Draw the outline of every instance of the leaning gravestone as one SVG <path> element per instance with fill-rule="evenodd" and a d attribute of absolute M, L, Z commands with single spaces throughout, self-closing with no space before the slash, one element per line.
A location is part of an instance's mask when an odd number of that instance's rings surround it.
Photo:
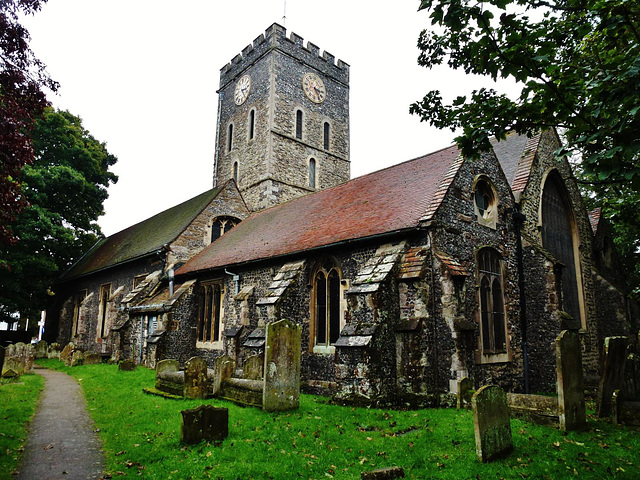
<path fill-rule="evenodd" d="M 14 371 L 17 375 L 21 375 L 31 373 L 33 368 L 35 353 L 34 347 L 30 344 L 25 344 L 21 342 L 19 343 L 9 345 L 5 352 L 5 356 L 3 368 L 3 373 L 10 369 Z"/>
<path fill-rule="evenodd" d="M 188 444 L 196 444 L 204 440 L 208 441 L 221 442 L 228 436 L 228 409 L 215 407 L 208 405 L 202 405 L 194 409 L 185 410 L 181 412 L 181 442 Z"/>
<path fill-rule="evenodd" d="M 118 365 L 118 369 L 122 371 L 132 371 L 136 370 L 137 366 L 136 364 L 133 360 L 129 359 L 126 359 L 121 361 Z"/>
<path fill-rule="evenodd" d="M 513 450 L 509 411 L 506 393 L 499 386 L 488 385 L 480 388 L 472 397 L 472 404 L 476 445 L 476 451 L 478 459 L 484 462 L 507 455 Z"/>
<path fill-rule="evenodd" d="M 52 358 L 60 359 L 61 349 L 61 345 L 58 343 L 53 342 L 55 343 L 50 344 L 48 350 L 47 357 L 51 359 Z"/>
<path fill-rule="evenodd" d="M 0 347 L 0 375 L 2 374 L 3 370 L 4 361 L 5 357 L 5 348 L 1 346 Z"/>
<path fill-rule="evenodd" d="M 558 337 L 555 342 L 555 347 L 557 363 L 557 383 L 559 426 L 562 431 L 578 430 L 586 427 L 586 417 L 581 349 L 581 344 L 577 333 L 565 330 Z"/>
<path fill-rule="evenodd" d="M 243 378 L 254 380 L 262 380 L 263 378 L 264 358 L 260 355 L 253 355 L 248 357 L 244 360 L 243 367 Z"/>
<path fill-rule="evenodd" d="M 627 344 L 626 337 L 607 337 L 604 341 L 604 349 L 596 405 L 596 415 L 599 417 L 605 417 L 611 415 L 611 399 L 614 391 L 621 389 L 624 383 L 625 375 L 625 365 L 627 354 Z"/>
<path fill-rule="evenodd" d="M 457 409 L 465 408 L 469 408 L 471 403 L 471 399 L 474 393 L 473 384 L 468 377 L 464 377 L 459 379 L 457 383 L 458 390 L 457 395 Z"/>
<path fill-rule="evenodd" d="M 59 357 L 59 360 L 66 363 L 67 359 L 71 356 L 72 353 L 75 348 L 75 346 L 73 342 L 69 342 L 62 350 Z"/>
<path fill-rule="evenodd" d="M 300 378 L 301 334 L 301 326 L 288 320 L 284 319 L 277 322 L 267 324 L 264 358 L 264 376 L 263 409 L 267 411 L 277 411 L 294 409 L 299 407 Z"/>
<path fill-rule="evenodd" d="M 185 365 L 184 374 L 184 397 L 194 399 L 196 398 L 201 399 L 207 398 L 211 393 L 211 386 L 207 374 L 207 363 L 203 358 L 195 356 L 188 360 Z"/>
<path fill-rule="evenodd" d="M 83 364 L 86 365 L 90 365 L 99 364 L 102 362 L 102 358 L 100 354 L 96 353 L 88 352 L 84 354 Z"/>
<path fill-rule="evenodd" d="M 84 364 L 84 354 L 85 353 L 80 350 L 75 350 L 69 358 L 68 363 L 66 362 L 64 363 L 68 366 L 75 367 L 75 366 L 79 366 Z"/>
<path fill-rule="evenodd" d="M 404 469 L 401 467 L 388 467 L 386 468 L 378 469 L 369 471 L 361 472 L 361 480 L 390 480 L 398 478 L 405 478 Z"/>
<path fill-rule="evenodd" d="M 35 351 L 35 358 L 39 359 L 40 358 L 47 358 L 48 354 L 48 344 L 45 340 L 41 340 L 36 344 Z"/>
<path fill-rule="evenodd" d="M 214 373 L 212 394 L 217 396 L 220 392 L 222 383 L 231 378 L 235 370 L 235 361 L 229 356 L 224 355 L 215 358 L 214 363 Z"/>

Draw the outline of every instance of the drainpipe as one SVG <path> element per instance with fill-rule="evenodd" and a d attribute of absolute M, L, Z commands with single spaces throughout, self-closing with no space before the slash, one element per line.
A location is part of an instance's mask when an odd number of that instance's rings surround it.
<path fill-rule="evenodd" d="M 512 216 L 514 223 L 516 235 L 516 250 L 518 274 L 518 281 L 520 301 L 520 311 L 522 339 L 523 365 L 523 371 L 524 389 L 526 394 L 530 393 L 529 385 L 528 364 L 528 347 L 527 332 L 526 309 L 526 299 L 523 256 L 521 228 L 526 218 L 520 209 L 522 204 L 516 202 L 516 207 L 513 211 Z"/>
<path fill-rule="evenodd" d="M 145 317 L 141 315 L 140 320 L 140 341 L 139 346 L 138 363 L 142 365 L 143 352 L 144 330 L 144 321 Z"/>
<path fill-rule="evenodd" d="M 218 179 L 218 167 L 220 147 L 219 148 L 220 132 L 220 124 L 223 95 L 222 91 L 218 91 L 219 95 L 217 124 L 215 146 L 214 168 L 213 177 L 213 187 L 217 187 Z"/>
<path fill-rule="evenodd" d="M 173 296 L 174 292 L 174 277 L 175 277 L 173 268 L 170 268 L 167 273 L 169 282 L 169 295 L 170 299 Z"/>
<path fill-rule="evenodd" d="M 232 273 L 225 269 L 225 274 L 232 276 L 232 278 L 235 283 L 235 294 L 236 296 L 239 292 L 239 282 L 240 276 L 237 274 Z"/>

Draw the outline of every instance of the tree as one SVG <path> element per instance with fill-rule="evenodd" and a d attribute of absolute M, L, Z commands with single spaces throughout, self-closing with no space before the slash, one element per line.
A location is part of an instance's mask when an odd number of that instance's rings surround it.
<path fill-rule="evenodd" d="M 18 22 L 19 13 L 32 14 L 38 11 L 47 0 L 0 0 L 0 244 L 15 240 L 8 226 L 14 220 L 16 215 L 24 205 L 24 199 L 21 195 L 18 179 L 19 173 L 22 168 L 33 161 L 33 151 L 28 133 L 33 126 L 35 120 L 48 104 L 43 89 L 47 88 L 53 91 L 57 90 L 57 83 L 49 78 L 42 63 L 34 55 L 28 46 L 29 34 Z"/>
<path fill-rule="evenodd" d="M 117 176 L 108 170 L 118 160 L 106 150 L 105 144 L 95 139 L 82 125 L 81 119 L 66 111 L 56 111 L 48 106 L 42 118 L 37 121 L 32 132 L 32 139 L 35 156 L 34 164 L 23 167 L 20 176 L 21 187 L 27 205 L 18 215 L 11 228 L 17 239 L 15 245 L 0 248 L 0 260 L 5 261 L 9 268 L 0 269 L 0 284 L 4 285 L 0 293 L 0 316 L 17 311 L 33 317 L 35 312 L 45 309 L 50 298 L 50 287 L 58 276 L 94 244 L 101 233 L 96 221 L 104 212 L 103 203 L 108 196 L 107 190 L 108 184 L 117 182 Z"/>
<path fill-rule="evenodd" d="M 579 157 L 579 180 L 603 207 L 603 214 L 612 220 L 616 234 L 616 243 L 628 268 L 637 274 L 635 289 L 640 285 L 640 223 L 635 212 L 640 196 L 640 6 L 636 0 L 423 0 L 419 8 L 429 10 L 432 28 L 421 33 L 418 43 L 420 49 L 419 64 L 428 68 L 444 63 L 468 73 L 515 80 L 520 89 L 519 96 L 513 99 L 493 89 L 482 88 L 458 97 L 446 105 L 439 90 L 429 91 L 422 100 L 411 105 L 410 110 L 434 126 L 462 130 L 456 141 L 465 155 L 470 156 L 489 150 L 492 136 L 502 140 L 510 130 L 526 135 L 543 128 L 556 127 L 566 140 L 566 144 L 557 154 Z"/>

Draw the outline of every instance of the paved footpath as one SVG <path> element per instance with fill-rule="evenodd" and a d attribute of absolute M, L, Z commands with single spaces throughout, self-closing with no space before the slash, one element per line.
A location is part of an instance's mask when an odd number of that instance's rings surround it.
<path fill-rule="evenodd" d="M 59 479 L 72 480 L 101 479 L 105 463 L 101 449 L 101 444 L 92 421 L 87 412 L 85 400 L 80 387 L 74 378 L 61 372 L 37 368 L 36 372 L 45 378 L 45 386 L 35 416 L 31 425 L 22 466 L 13 478 L 20 480 L 54 480 Z"/>

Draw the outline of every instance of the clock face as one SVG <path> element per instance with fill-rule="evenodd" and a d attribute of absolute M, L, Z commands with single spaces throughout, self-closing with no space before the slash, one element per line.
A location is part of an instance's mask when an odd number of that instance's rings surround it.
<path fill-rule="evenodd" d="M 303 90 L 308 98 L 315 103 L 321 103 L 325 100 L 326 96 L 326 89 L 324 84 L 320 78 L 316 74 L 312 73 L 306 73 L 303 77 L 302 82 Z"/>
<path fill-rule="evenodd" d="M 237 106 L 243 104 L 246 100 L 250 92 L 251 86 L 251 79 L 249 75 L 243 75 L 237 83 L 235 88 L 234 95 L 234 100 Z"/>

